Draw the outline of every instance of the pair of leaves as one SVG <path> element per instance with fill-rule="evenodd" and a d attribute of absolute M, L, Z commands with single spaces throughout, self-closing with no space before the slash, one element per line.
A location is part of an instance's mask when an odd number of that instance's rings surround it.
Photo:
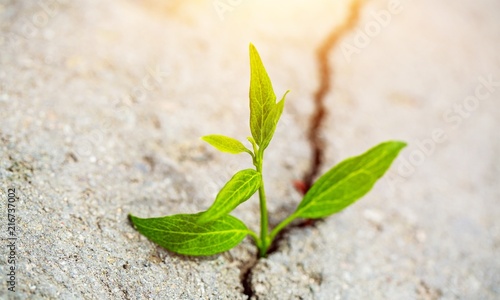
<path fill-rule="evenodd" d="M 266 70 L 254 45 L 250 44 L 249 48 L 251 72 L 249 98 L 250 96 L 250 127 L 252 135 L 257 145 L 263 150 L 268 146 L 274 134 L 278 122 L 283 111 L 286 95 L 288 91 L 285 93 L 280 101 L 276 104 L 276 96 L 273 89 L 272 84 Z"/>
<path fill-rule="evenodd" d="M 240 243 L 245 236 L 250 232 L 242 222 L 227 214 L 235 207 L 258 189 L 257 181 L 260 181 L 260 173 L 252 170 L 244 170 L 239 172 L 226 184 L 217 197 L 216 201 L 208 211 L 192 215 L 183 214 L 159 218 L 142 219 L 131 216 L 131 220 L 140 232 L 154 242 L 171 251 L 187 255 L 211 255 L 229 250 Z M 406 146 L 404 142 L 390 141 L 378 145 L 361 155 L 350 158 L 343 161 L 319 178 L 304 197 L 298 207 L 289 220 L 296 218 L 322 218 L 340 211 L 353 203 L 367 193 L 381 176 L 385 173 L 399 153 Z"/>
<path fill-rule="evenodd" d="M 258 52 L 252 43 L 249 47 L 251 73 L 250 78 L 250 88 L 249 92 L 250 104 L 250 127 L 253 139 L 262 151 L 267 148 L 274 134 L 276 127 L 284 109 L 285 99 L 289 91 L 285 93 L 280 101 L 276 104 L 276 96 L 273 89 L 271 81 L 265 68 Z M 239 141 L 233 138 L 221 135 L 209 135 L 202 138 L 205 141 L 209 143 L 220 151 L 235 154 L 246 152 L 252 155 L 252 152 L 248 149 Z"/>

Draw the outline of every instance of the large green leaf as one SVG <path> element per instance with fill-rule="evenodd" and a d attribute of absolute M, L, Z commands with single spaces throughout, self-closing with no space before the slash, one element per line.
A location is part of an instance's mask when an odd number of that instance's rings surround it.
<path fill-rule="evenodd" d="M 347 159 L 337 165 L 318 179 L 304 197 L 294 214 L 296 217 L 309 218 L 322 218 L 342 210 L 353 203 L 367 193 L 373 186 L 378 179 L 385 173 L 406 143 L 395 141 L 390 141 L 382 143 L 361 155 Z"/>
<path fill-rule="evenodd" d="M 250 198 L 259 188 L 261 184 L 261 174 L 255 170 L 249 169 L 241 170 L 233 176 L 220 191 L 211 207 L 204 213 L 203 213 L 198 222 L 201 223 L 206 223 L 217 219 L 230 213 L 236 207 Z"/>
<path fill-rule="evenodd" d="M 256 49 L 251 43 L 249 47 L 250 57 L 250 63 L 251 73 L 249 98 L 250 96 L 250 127 L 252 135 L 258 145 L 261 146 L 265 138 L 264 128 L 266 119 L 276 105 L 276 96 L 273 90 L 272 84 L 266 70 Z"/>
<path fill-rule="evenodd" d="M 246 152 L 252 155 L 252 152 L 248 149 L 239 141 L 233 138 L 221 135 L 209 135 L 202 137 L 202 139 L 220 151 L 235 154 Z"/>
<path fill-rule="evenodd" d="M 236 218 L 229 215 L 227 215 L 211 223 L 202 225 L 197 223 L 201 213 L 196 214 L 181 214 L 156 218 L 140 218 L 130 215 L 130 219 L 138 231 L 152 241 L 170 251 L 185 255 L 202 256 L 212 255 L 229 250 L 239 244 L 249 232 L 245 224 Z"/>

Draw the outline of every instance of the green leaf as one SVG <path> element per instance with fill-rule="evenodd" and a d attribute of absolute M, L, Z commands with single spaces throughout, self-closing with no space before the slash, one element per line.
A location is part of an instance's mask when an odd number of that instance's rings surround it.
<path fill-rule="evenodd" d="M 250 127 L 252 135 L 258 145 L 260 146 L 265 138 L 264 134 L 265 120 L 274 108 L 276 104 L 276 96 L 273 90 L 272 84 L 266 70 L 256 49 L 252 43 L 249 47 L 250 57 L 250 63 L 251 73 L 249 98 L 250 96 Z"/>
<path fill-rule="evenodd" d="M 361 155 L 347 159 L 337 165 L 318 179 L 304 197 L 294 214 L 296 217 L 309 218 L 322 218 L 342 210 L 353 203 L 367 193 L 373 186 L 378 179 L 385 173 L 406 143 L 395 141 L 390 141 L 382 143 Z"/>
<path fill-rule="evenodd" d="M 129 216 L 136 229 L 150 240 L 170 251 L 185 255 L 202 256 L 206 256 L 215 254 L 229 250 L 239 244 L 249 232 L 245 224 L 236 218 L 229 215 L 227 215 L 209 224 L 201 225 L 197 222 L 201 214 L 181 214 L 156 218 L 140 218 L 130 215 Z"/>
<path fill-rule="evenodd" d="M 221 135 L 209 135 L 202 137 L 202 139 L 220 151 L 228 153 L 236 154 L 246 152 L 252 155 L 252 152 L 248 149 L 239 141 L 233 138 L 228 137 Z"/>
<path fill-rule="evenodd" d="M 261 144 L 261 148 L 265 150 L 271 141 L 284 108 L 285 98 L 289 91 L 287 91 L 283 96 L 281 100 L 276 104 L 275 104 L 273 108 L 266 118 L 264 122 L 264 126 L 262 131 L 263 135 L 263 139 Z"/>
<path fill-rule="evenodd" d="M 247 200 L 259 189 L 261 182 L 261 174 L 255 170 L 249 169 L 241 170 L 233 176 L 220 191 L 211 207 L 201 216 L 198 222 L 201 223 L 206 223 L 217 219 L 228 214 L 240 204 Z"/>

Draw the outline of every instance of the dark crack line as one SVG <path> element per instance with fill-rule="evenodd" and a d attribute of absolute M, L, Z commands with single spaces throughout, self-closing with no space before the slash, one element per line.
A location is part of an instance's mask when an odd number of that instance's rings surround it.
<path fill-rule="evenodd" d="M 240 269 L 241 274 L 241 278 L 240 278 L 242 286 L 243 286 L 243 293 L 250 299 L 254 296 L 254 292 L 252 284 L 252 272 L 254 268 L 258 262 L 258 258 L 256 256 L 255 260 L 253 260 L 244 266 Z"/>
<path fill-rule="evenodd" d="M 330 60 L 329 55 L 332 49 L 338 44 L 342 37 L 348 33 L 355 27 L 358 22 L 363 0 L 353 0 L 350 6 L 347 18 L 340 26 L 334 28 L 327 36 L 323 43 L 318 47 L 317 52 L 318 69 L 320 78 L 320 84 L 314 95 L 315 110 L 310 119 L 310 126 L 307 134 L 312 153 L 310 168 L 305 174 L 303 178 L 303 186 L 301 190 L 304 194 L 309 190 L 312 185 L 322 166 L 324 155 L 324 150 L 325 146 L 324 141 L 321 135 L 321 131 L 327 110 L 324 104 L 326 95 L 330 92 L 332 79 L 333 70 L 330 66 Z"/>

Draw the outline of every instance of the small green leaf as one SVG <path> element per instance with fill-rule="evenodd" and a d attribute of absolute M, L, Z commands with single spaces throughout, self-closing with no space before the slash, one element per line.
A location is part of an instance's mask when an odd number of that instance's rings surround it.
<path fill-rule="evenodd" d="M 209 224 L 201 225 L 197 222 L 201 214 L 181 214 L 156 218 L 140 218 L 130 215 L 130 219 L 138 231 L 152 241 L 170 251 L 185 255 L 202 256 L 206 256 L 215 254 L 229 250 L 239 244 L 249 232 L 245 224 L 236 218 L 229 215 L 227 215 Z"/>
<path fill-rule="evenodd" d="M 221 135 L 209 135 L 202 137 L 202 139 L 220 151 L 228 153 L 236 154 L 246 152 L 252 155 L 252 152 L 248 149 L 239 141 L 233 138 Z"/>
<path fill-rule="evenodd" d="M 273 137 L 275 131 L 279 120 L 282 114 L 284 108 L 285 98 L 289 91 L 287 91 L 283 96 L 281 100 L 276 104 L 275 104 L 273 108 L 266 118 L 264 122 L 263 133 L 263 139 L 261 145 L 261 149 L 266 149 Z"/>
<path fill-rule="evenodd" d="M 385 173 L 406 143 L 395 141 L 390 141 L 382 143 L 361 155 L 347 159 L 337 165 L 318 179 L 304 197 L 294 214 L 296 217 L 309 218 L 322 218 L 342 210 L 353 203 L 367 193 L 373 186 L 378 179 Z"/>
<path fill-rule="evenodd" d="M 203 213 L 198 222 L 201 223 L 206 223 L 217 219 L 228 214 L 240 204 L 247 200 L 259 189 L 261 182 L 261 174 L 255 170 L 249 169 L 241 170 L 233 176 L 220 191 L 211 207 L 204 213 Z"/>
<path fill-rule="evenodd" d="M 250 44 L 249 48 L 250 56 L 250 63 L 251 73 L 249 98 L 250 96 L 250 127 L 252 135 L 256 142 L 260 147 L 264 139 L 264 128 L 266 119 L 276 105 L 276 96 L 273 90 L 272 84 L 266 70 L 254 45 Z"/>

